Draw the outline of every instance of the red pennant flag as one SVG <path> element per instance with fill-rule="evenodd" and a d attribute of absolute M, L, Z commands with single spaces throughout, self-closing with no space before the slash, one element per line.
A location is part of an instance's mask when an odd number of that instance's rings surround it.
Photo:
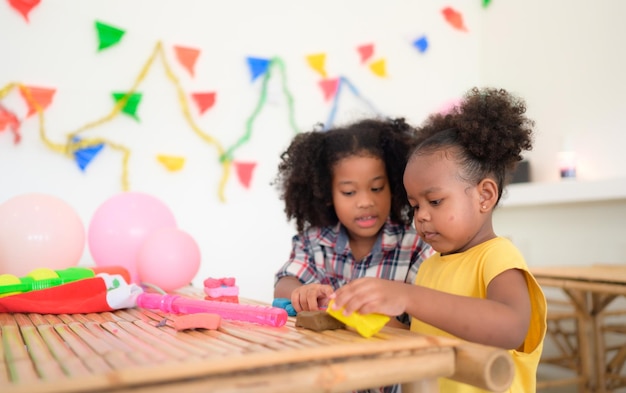
<path fill-rule="evenodd" d="M 358 51 L 361 57 L 361 63 L 366 63 L 369 58 L 371 58 L 374 52 L 374 45 L 372 44 L 365 44 L 367 45 L 362 45 L 357 48 Z"/>
<path fill-rule="evenodd" d="M 20 143 L 21 138 L 21 134 L 19 133 L 20 123 L 16 115 L 12 112 L 5 108 L 0 105 L 0 132 L 5 130 L 8 127 L 14 135 L 14 144 Z"/>
<path fill-rule="evenodd" d="M 39 4 L 41 0 L 8 0 L 9 5 L 20 13 L 24 17 L 27 22 L 29 22 L 28 16 L 29 12 Z"/>
<path fill-rule="evenodd" d="M 28 112 L 26 117 L 29 117 L 36 113 L 37 113 L 37 106 L 39 106 L 42 111 L 46 109 L 50 104 L 56 89 L 51 89 L 35 87 L 21 86 L 19 91 L 26 102 L 28 106 Z"/>
<path fill-rule="evenodd" d="M 464 25 L 463 18 L 462 14 L 450 7 L 445 7 L 442 12 L 447 22 L 453 27 L 458 30 L 467 31 L 467 29 Z"/>
<path fill-rule="evenodd" d="M 319 81 L 319 85 L 323 91 L 325 100 L 327 101 L 333 98 L 335 95 L 337 91 L 339 83 L 339 78 L 336 78 L 332 79 L 326 79 Z"/>
<path fill-rule="evenodd" d="M 215 92 L 207 92 L 205 93 L 192 93 L 191 96 L 196 103 L 198 107 L 200 115 L 209 109 L 215 104 L 216 94 Z"/>
<path fill-rule="evenodd" d="M 179 61 L 188 71 L 193 78 L 194 75 L 194 69 L 195 63 L 200 53 L 200 51 L 196 49 L 185 47 L 178 46 L 174 46 L 175 52 L 176 50 L 176 55 Z"/>
<path fill-rule="evenodd" d="M 234 162 L 239 180 L 245 188 L 249 188 L 252 175 L 252 171 L 253 171 L 257 164 L 256 163 L 242 162 Z"/>

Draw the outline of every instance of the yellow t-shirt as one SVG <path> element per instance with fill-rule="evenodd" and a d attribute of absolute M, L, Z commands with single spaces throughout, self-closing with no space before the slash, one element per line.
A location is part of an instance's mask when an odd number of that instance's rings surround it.
<path fill-rule="evenodd" d="M 453 294 L 486 299 L 487 288 L 491 280 L 502 272 L 511 269 L 519 269 L 525 272 L 531 303 L 531 321 L 527 335 L 521 347 L 510 352 L 515 365 L 515 377 L 508 392 L 523 393 L 536 392 L 536 373 L 543 346 L 546 329 L 546 300 L 542 290 L 530 272 L 520 251 L 507 238 L 497 237 L 461 253 L 443 256 L 438 252 L 423 262 L 419 269 L 415 284 Z M 439 382 L 441 392 L 472 393 L 485 391 L 469 385 L 442 378 Z M 413 318 L 410 331 L 433 335 L 453 336 L 430 325 Z"/>

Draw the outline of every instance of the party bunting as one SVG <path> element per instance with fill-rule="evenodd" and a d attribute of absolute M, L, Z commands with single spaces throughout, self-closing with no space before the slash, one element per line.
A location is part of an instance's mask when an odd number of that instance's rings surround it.
<path fill-rule="evenodd" d="M 260 76 L 266 73 L 270 64 L 270 60 L 269 59 L 249 57 L 248 56 L 247 61 L 251 74 L 251 81 L 255 80 Z"/>
<path fill-rule="evenodd" d="M 315 54 L 307 56 L 307 61 L 311 68 L 318 72 L 321 76 L 325 78 L 327 75 L 325 68 L 326 55 L 325 53 L 321 53 L 319 54 Z"/>
<path fill-rule="evenodd" d="M 20 13 L 24 18 L 29 23 L 28 13 L 29 15 L 30 11 L 40 4 L 40 0 L 8 0 L 9 5 Z"/>
<path fill-rule="evenodd" d="M 20 123 L 16 115 L 1 105 L 0 106 L 0 133 L 8 128 L 13 134 L 14 138 L 14 144 L 18 144 L 21 140 L 21 135 L 19 131 L 20 127 Z"/>
<path fill-rule="evenodd" d="M 157 155 L 157 160 L 168 170 L 172 172 L 181 170 L 185 163 L 185 157 L 165 155 L 161 154 L 162 155 Z"/>
<path fill-rule="evenodd" d="M 139 119 L 136 113 L 137 109 L 142 97 L 142 93 L 133 93 L 129 95 L 128 93 L 112 93 L 114 100 L 118 103 L 126 98 L 126 101 L 123 106 L 121 110 L 124 113 L 132 117 L 139 122 Z"/>
<path fill-rule="evenodd" d="M 413 46 L 421 53 L 425 53 L 428 48 L 428 40 L 426 36 L 422 36 L 414 41 Z"/>
<path fill-rule="evenodd" d="M 338 78 L 335 78 L 331 79 L 325 79 L 320 81 L 319 84 L 324 94 L 324 98 L 327 102 L 328 101 L 334 97 L 336 95 L 339 84 L 340 79 Z"/>
<path fill-rule="evenodd" d="M 286 81 L 287 81 L 285 67 L 284 63 L 281 59 L 276 57 L 270 61 L 263 75 L 261 90 L 257 104 L 252 113 L 246 120 L 246 131 L 241 137 L 220 156 L 220 162 L 227 164 L 233 161 L 233 152 L 249 140 L 252 134 L 254 123 L 257 117 L 261 112 L 267 102 L 268 94 L 268 85 L 272 75 L 272 69 L 278 68 L 282 86 L 282 91 L 288 106 L 288 115 L 290 125 L 294 132 L 298 133 L 298 128 L 295 122 L 293 97 L 287 86 Z"/>
<path fill-rule="evenodd" d="M 20 86 L 20 93 L 24 99 L 28 107 L 28 111 L 26 117 L 29 117 L 36 113 L 39 110 L 43 111 L 49 106 L 51 102 L 56 89 L 52 89 L 36 87 L 26 86 Z M 29 96 L 32 99 L 28 99 Z"/>
<path fill-rule="evenodd" d="M 446 21 L 453 27 L 458 30 L 463 31 L 468 31 L 464 24 L 463 18 L 462 14 L 450 7 L 446 7 L 441 11 Z"/>
<path fill-rule="evenodd" d="M 216 94 L 215 92 L 207 92 L 205 93 L 192 93 L 191 96 L 198 108 L 200 114 L 203 114 L 215 104 Z"/>
<path fill-rule="evenodd" d="M 384 77 L 387 76 L 386 69 L 386 64 L 385 59 L 381 59 L 371 63 L 370 66 L 371 71 L 376 75 L 380 77 Z"/>
<path fill-rule="evenodd" d="M 357 48 L 358 53 L 360 54 L 361 62 L 362 63 L 366 63 L 372 56 L 374 52 L 374 45 L 372 44 L 366 44 L 358 47 Z"/>
<path fill-rule="evenodd" d="M 482 4 L 483 8 L 487 8 L 490 5 L 491 1 L 492 0 L 482 0 Z"/>
<path fill-rule="evenodd" d="M 235 165 L 238 178 L 241 183 L 245 188 L 249 188 L 252 176 L 252 173 L 257 164 L 249 162 L 234 162 L 233 164 Z"/>
<path fill-rule="evenodd" d="M 348 88 L 353 95 L 364 103 L 370 110 L 378 115 L 382 115 L 380 113 L 369 100 L 362 96 L 358 89 L 346 78 L 342 76 L 339 78 L 339 82 L 330 112 L 326 122 L 324 126 L 324 130 L 328 130 L 333 126 L 338 108 L 338 105 L 341 95 L 344 86 Z"/>
<path fill-rule="evenodd" d="M 196 49 L 185 47 L 178 46 L 174 46 L 176 56 L 179 61 L 184 68 L 189 72 L 192 77 L 194 76 L 194 69 L 196 61 L 200 53 L 200 51 Z"/>
<path fill-rule="evenodd" d="M 99 46 L 98 47 L 98 51 L 108 48 L 119 43 L 125 33 L 125 31 L 110 25 L 97 21 L 96 20 L 95 25 L 98 35 Z"/>
<path fill-rule="evenodd" d="M 98 143 L 98 144 L 87 146 L 83 148 L 79 148 L 73 151 L 74 158 L 80 169 L 84 172 L 86 168 L 92 161 L 100 152 L 104 147 L 104 143 Z M 72 140 L 74 143 L 78 143 L 82 140 L 77 137 L 73 137 Z"/>
<path fill-rule="evenodd" d="M 442 115 L 446 115 L 452 113 L 455 109 L 456 108 L 460 106 L 461 100 L 460 98 L 454 98 L 448 100 L 441 104 L 439 108 L 437 109 L 437 113 L 438 113 Z"/>

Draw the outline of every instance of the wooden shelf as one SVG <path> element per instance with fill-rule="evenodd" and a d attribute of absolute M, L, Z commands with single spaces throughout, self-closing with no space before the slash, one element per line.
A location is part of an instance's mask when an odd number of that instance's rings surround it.
<path fill-rule="evenodd" d="M 565 180 L 557 182 L 532 183 L 519 183 L 511 184 L 506 188 L 504 193 L 500 202 L 500 207 L 515 207 L 590 202 L 598 202 L 614 200 L 626 200 L 626 178 L 617 178 L 615 179 L 608 179 L 591 181 L 573 180 Z"/>

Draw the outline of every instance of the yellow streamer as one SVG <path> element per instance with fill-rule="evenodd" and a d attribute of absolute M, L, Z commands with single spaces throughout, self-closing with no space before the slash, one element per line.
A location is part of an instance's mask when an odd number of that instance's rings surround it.
<path fill-rule="evenodd" d="M 145 63 L 130 89 L 123 98 L 117 101 L 110 113 L 95 121 L 88 123 L 68 134 L 66 144 L 57 144 L 48 139 L 45 128 L 45 121 L 42 107 L 32 98 L 28 88 L 18 83 L 9 83 L 0 90 L 0 101 L 14 89 L 19 88 L 25 92 L 26 100 L 36 109 L 39 121 L 39 134 L 45 145 L 52 150 L 72 158 L 75 151 L 95 145 L 104 144 L 122 153 L 122 189 L 125 191 L 129 190 L 128 173 L 128 164 L 131 152 L 127 147 L 102 138 L 83 138 L 75 142 L 74 138 L 87 130 L 95 128 L 112 120 L 119 114 L 126 104 L 130 96 L 135 93 L 149 72 L 157 56 L 161 61 L 168 79 L 175 87 L 178 96 L 180 107 L 186 121 L 193 131 L 202 139 L 215 147 L 220 158 L 225 153 L 224 149 L 218 141 L 203 131 L 192 118 L 186 95 L 173 71 L 166 59 L 161 42 L 157 42 L 151 55 Z M 219 183 L 218 192 L 219 199 L 223 202 L 225 201 L 224 190 L 230 171 L 232 160 L 222 160 L 223 173 Z"/>

